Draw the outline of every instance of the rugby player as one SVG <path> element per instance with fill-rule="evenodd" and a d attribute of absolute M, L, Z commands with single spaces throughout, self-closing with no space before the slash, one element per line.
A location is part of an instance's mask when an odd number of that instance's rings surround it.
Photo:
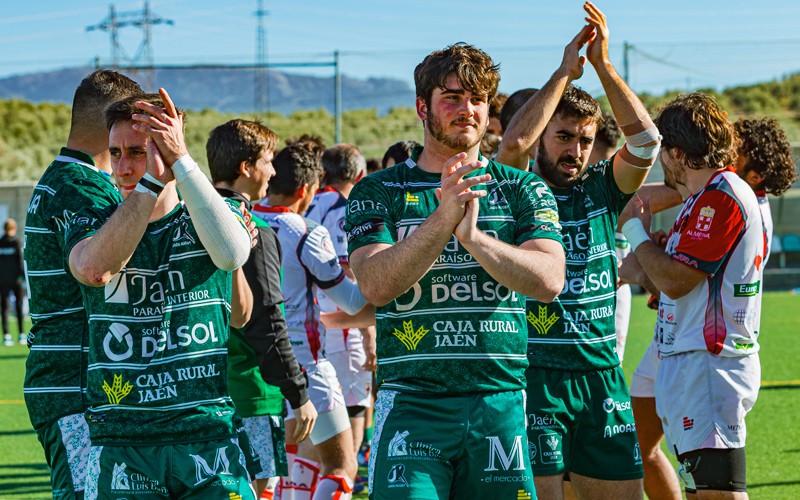
<path fill-rule="evenodd" d="M 549 303 L 563 287 L 564 260 L 555 202 L 546 184 L 536 175 L 512 169 L 479 155 L 479 145 L 488 124 L 488 103 L 496 93 L 500 75 L 489 55 L 471 45 L 456 44 L 428 55 L 415 69 L 416 111 L 424 126 L 424 147 L 415 149 L 408 160 L 368 176 L 355 185 L 348 200 L 346 221 L 351 267 L 365 296 L 375 305 L 378 336 L 378 392 L 375 427 L 369 463 L 370 496 L 376 498 L 535 498 L 525 433 L 524 397 L 525 341 L 524 295 Z"/>
<path fill-rule="evenodd" d="M 242 270 L 254 297 L 251 319 L 242 329 L 232 327 L 228 347 L 228 375 L 229 391 L 243 422 L 250 443 L 258 453 L 262 470 L 255 474 L 255 490 L 259 497 L 265 489 L 272 493 L 279 477 L 288 475 L 284 441 L 283 398 L 287 400 L 297 422 L 294 438 L 295 442 L 303 441 L 311 431 L 317 414 L 306 392 L 307 383 L 295 356 L 289 339 L 282 307 L 281 278 L 281 249 L 275 232 L 261 219 L 256 217 L 258 240 Z M 258 122 L 236 119 L 212 129 L 206 145 L 207 157 L 212 180 L 220 196 L 243 204 L 249 212 L 252 202 L 265 197 L 269 181 L 275 173 L 272 162 L 278 138 L 274 132 Z"/>
<path fill-rule="evenodd" d="M 106 107 L 117 100 L 144 92 L 137 83 L 117 72 L 106 70 L 98 70 L 85 77 L 75 91 L 72 108 L 70 130 L 66 145 L 44 173 L 34 189 L 28 208 L 24 237 L 24 252 L 32 327 L 28 339 L 30 350 L 26 363 L 24 399 L 31 422 L 43 447 L 50 473 L 53 498 L 80 498 L 83 493 L 90 443 L 88 430 L 84 418 L 85 402 L 81 392 L 85 385 L 85 359 L 81 354 L 82 347 L 87 346 L 88 325 L 78 282 L 67 271 L 63 262 L 64 231 L 67 221 L 76 211 L 89 206 L 101 207 L 116 206 L 123 200 L 110 180 L 111 165 L 108 149 L 108 133 L 103 114 Z"/>
<path fill-rule="evenodd" d="M 321 289 L 342 310 L 351 315 L 360 311 L 368 304 L 355 283 L 346 277 L 326 228 L 300 215 L 306 211 L 317 191 L 322 170 L 320 159 L 322 148 L 317 141 L 299 140 L 280 151 L 273 161 L 276 174 L 270 182 L 269 197 L 253 207 L 255 214 L 264 219 L 277 233 L 281 247 L 288 250 L 282 253 L 283 281 L 287 327 L 298 360 L 305 369 L 309 382 L 309 395 L 319 415 L 310 437 L 311 444 L 299 443 L 296 457 L 289 467 L 289 482 L 283 485 L 283 494 L 289 491 L 296 500 L 309 499 L 350 498 L 357 465 L 352 433 L 343 394 L 335 370 L 325 355 L 325 330 L 319 319 L 320 309 L 316 299 L 317 290 Z M 287 435 L 293 430 L 294 421 L 287 418 Z"/>
<path fill-rule="evenodd" d="M 127 98 L 112 104 L 106 112 L 112 168 L 125 200 L 118 210 L 115 206 L 83 209 L 71 218 L 65 238 L 65 251 L 72 274 L 81 282 L 89 328 L 87 383 L 87 419 L 92 446 L 89 456 L 86 497 L 91 499 L 150 494 L 186 498 L 232 497 L 255 499 L 236 436 L 234 407 L 227 390 L 227 344 L 229 323 L 241 327 L 250 317 L 246 303 L 253 301 L 243 276 L 231 279 L 231 273 L 248 259 L 252 240 L 235 204 L 222 200 L 187 152 L 183 132 L 183 118 L 162 88 L 161 94 Z M 124 219 L 112 217 L 125 206 L 137 208 Z M 232 288 L 235 296 L 250 296 L 232 302 Z"/>
<path fill-rule="evenodd" d="M 673 187 L 681 186 L 690 193 L 669 235 L 665 252 L 652 242 L 644 227 L 649 224 L 649 212 L 641 202 L 625 212 L 620 220 L 638 262 L 649 280 L 661 291 L 656 336 L 659 361 L 654 390 L 657 409 L 669 447 L 677 455 L 680 465 L 679 474 L 689 495 L 719 498 L 746 498 L 745 442 L 746 438 L 745 416 L 755 403 L 760 383 L 760 366 L 758 357 L 762 270 L 765 259 L 765 234 L 759 204 L 750 186 L 728 169 L 735 159 L 737 142 L 736 133 L 725 112 L 708 96 L 696 93 L 678 97 L 663 108 L 656 119 L 665 146 L 660 154 L 666 185 Z"/>
<path fill-rule="evenodd" d="M 497 160 L 526 170 L 530 150 L 538 144 L 533 171 L 539 173 L 553 190 L 564 235 L 567 269 L 566 283 L 557 300 L 546 305 L 532 297 L 528 300 L 529 360 L 527 379 L 528 434 L 537 492 L 545 498 L 562 498 L 562 478 L 567 471 L 578 497 L 617 498 L 642 498 L 642 468 L 628 390 L 615 348 L 615 291 L 617 283 L 617 265 L 615 255 L 615 231 L 618 215 L 636 190 L 642 185 L 657 154 L 660 136 L 642 103 L 624 82 L 608 59 L 608 29 L 605 16 L 591 2 L 584 3 L 588 25 L 566 48 L 562 65 L 545 85 L 515 115 L 505 133 Z M 599 105 L 587 94 L 568 83 L 582 75 L 583 56 L 578 55 L 584 39 L 590 38 L 586 56 L 599 76 L 616 119 L 626 138 L 626 144 L 609 160 L 590 166 L 588 162 L 600 115 Z"/>

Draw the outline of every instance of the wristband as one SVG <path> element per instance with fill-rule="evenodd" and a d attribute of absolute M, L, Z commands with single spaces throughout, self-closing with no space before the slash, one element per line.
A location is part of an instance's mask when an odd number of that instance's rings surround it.
<path fill-rule="evenodd" d="M 198 167 L 196 163 L 190 156 L 188 153 L 178 159 L 171 167 L 177 183 L 182 183 L 187 178 L 190 173 Z"/>
<path fill-rule="evenodd" d="M 135 186 L 134 191 L 137 192 L 148 194 L 152 196 L 157 199 L 159 195 L 160 190 L 159 188 L 158 192 L 154 191 L 149 188 L 144 184 L 141 181 Z"/>
<path fill-rule="evenodd" d="M 645 241 L 649 241 L 650 237 L 645 229 L 641 220 L 634 217 L 627 221 L 622 228 L 622 232 L 630 244 L 631 252 L 635 252 L 636 248 Z"/>

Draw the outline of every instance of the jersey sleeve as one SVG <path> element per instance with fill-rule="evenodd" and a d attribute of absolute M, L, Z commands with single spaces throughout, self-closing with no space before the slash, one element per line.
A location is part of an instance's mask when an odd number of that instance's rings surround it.
<path fill-rule="evenodd" d="M 313 279 L 322 290 L 327 289 L 341 282 L 345 277 L 330 239 L 330 235 L 324 226 L 318 225 L 316 227 L 310 228 L 298 247 L 298 256 L 301 262 L 311 275 Z"/>
<path fill-rule="evenodd" d="M 106 213 L 111 213 L 122 201 L 121 196 L 113 185 L 105 179 L 96 182 L 92 179 L 76 179 L 60 188 L 48 207 L 48 218 L 63 220 L 67 222 L 78 212 L 85 209 L 96 209 L 92 213 L 96 215 Z M 51 224 L 54 229 L 64 228 L 63 238 L 58 238 L 59 243 L 65 250 L 66 235 L 69 224 L 57 224 Z M 110 211 L 102 210 L 110 207 Z M 64 251 L 67 256 L 68 251 Z"/>
<path fill-rule="evenodd" d="M 671 254 L 673 259 L 697 269 L 712 276 L 718 271 L 722 263 L 739 238 L 744 228 L 745 222 L 744 213 L 736 200 L 729 195 L 719 190 L 713 190 L 702 193 L 696 201 L 680 234 L 679 239 Z"/>
<path fill-rule="evenodd" d="M 65 228 L 63 253 L 65 263 L 69 263 L 69 255 L 73 247 L 82 240 L 92 236 L 97 232 L 112 215 L 117 206 L 102 207 L 90 206 L 82 209 L 72 215 Z"/>
<path fill-rule="evenodd" d="M 375 179 L 368 176 L 357 183 L 351 192 L 347 205 L 345 221 L 345 230 L 348 243 L 348 254 L 352 254 L 356 249 L 369 245 L 378 243 L 393 244 L 397 241 L 397 234 L 395 225 L 389 209 L 391 205 L 388 194 L 382 185 Z"/>
<path fill-rule="evenodd" d="M 529 174 L 520 181 L 521 188 L 518 197 L 518 203 L 516 216 L 515 245 L 519 246 L 524 242 L 535 239 L 551 239 L 563 244 L 559 219 L 556 202 L 550 189 L 542 179 L 533 174 Z"/>
<path fill-rule="evenodd" d="M 609 160 L 604 160 L 589 168 L 595 172 L 594 181 L 598 183 L 606 196 L 611 213 L 615 221 L 621 212 L 635 193 L 626 194 L 621 191 L 616 181 L 614 174 L 613 164 L 617 154 L 616 152 Z"/>

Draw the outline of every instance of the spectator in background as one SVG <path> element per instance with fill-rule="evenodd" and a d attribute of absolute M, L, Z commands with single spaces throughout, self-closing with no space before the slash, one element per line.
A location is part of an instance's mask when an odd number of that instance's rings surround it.
<path fill-rule="evenodd" d="M 10 218 L 5 221 L 4 229 L 5 233 L 0 240 L 0 307 L 2 315 L 2 326 L 4 334 L 4 345 L 9 346 L 13 345 L 13 340 L 8 328 L 9 294 L 13 292 L 15 299 L 15 306 L 18 324 L 19 343 L 26 344 L 26 336 L 24 332 L 23 317 L 23 292 L 24 270 L 22 248 L 22 244 L 17 234 L 18 225 L 14 220 Z"/>
<path fill-rule="evenodd" d="M 504 133 L 508 128 L 510 123 L 515 114 L 527 103 L 529 99 L 535 95 L 538 89 L 532 88 L 526 88 L 514 92 L 506 101 L 502 109 L 500 117 L 501 126 Z M 535 148 L 532 148 L 528 160 L 528 170 L 531 170 L 532 165 L 534 162 Z"/>
<path fill-rule="evenodd" d="M 366 162 L 366 171 L 367 175 L 368 175 L 383 168 L 380 160 L 373 158 L 369 158 Z"/>
<path fill-rule="evenodd" d="M 383 169 L 388 168 L 398 163 L 404 162 L 406 160 L 410 157 L 412 152 L 415 148 L 421 145 L 415 141 L 400 141 L 389 147 L 383 157 L 382 162 Z"/>

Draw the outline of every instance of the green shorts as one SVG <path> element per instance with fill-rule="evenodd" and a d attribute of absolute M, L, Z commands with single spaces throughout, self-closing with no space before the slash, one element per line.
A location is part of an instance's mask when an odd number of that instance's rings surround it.
<path fill-rule="evenodd" d="M 285 447 L 285 430 L 283 417 L 275 415 L 261 415 L 263 416 L 246 417 L 242 419 L 247 438 L 260 464 L 260 469 L 256 474 L 251 473 L 251 477 L 258 479 L 263 479 L 288 475 L 288 466 Z"/>
<path fill-rule="evenodd" d="M 385 390 L 379 390 L 375 411 L 375 427 L 369 462 L 369 498 L 485 498 L 519 500 L 530 500 L 536 497 L 529 461 L 527 440 L 525 435 L 524 392 L 481 393 L 461 396 L 435 395 L 422 395 Z"/>
<path fill-rule="evenodd" d="M 601 480 L 622 480 L 643 478 L 642 462 L 628 390 L 621 367 L 589 372 L 573 372 L 531 367 L 526 370 L 528 435 L 532 468 L 536 476 L 554 475 L 570 472 Z"/>
<path fill-rule="evenodd" d="M 50 469 L 52 493 L 54 499 L 68 498 L 72 499 L 83 494 L 84 490 L 90 446 L 89 430 L 82 413 L 63 417 L 44 426 L 37 431 L 37 436 L 43 447 L 47 463 Z"/>
<path fill-rule="evenodd" d="M 86 500 L 102 499 L 153 500 L 161 498 L 203 499 L 212 498 L 231 500 L 256 500 L 245 466 L 245 458 L 235 438 L 217 440 L 197 443 L 155 446 L 91 446 L 85 494 Z"/>
<path fill-rule="evenodd" d="M 238 413 L 234 413 L 234 424 L 236 431 L 239 446 L 244 455 L 246 468 L 251 482 L 263 472 L 263 466 L 260 455 L 255 448 L 249 437 L 244 424 L 243 419 Z"/>

